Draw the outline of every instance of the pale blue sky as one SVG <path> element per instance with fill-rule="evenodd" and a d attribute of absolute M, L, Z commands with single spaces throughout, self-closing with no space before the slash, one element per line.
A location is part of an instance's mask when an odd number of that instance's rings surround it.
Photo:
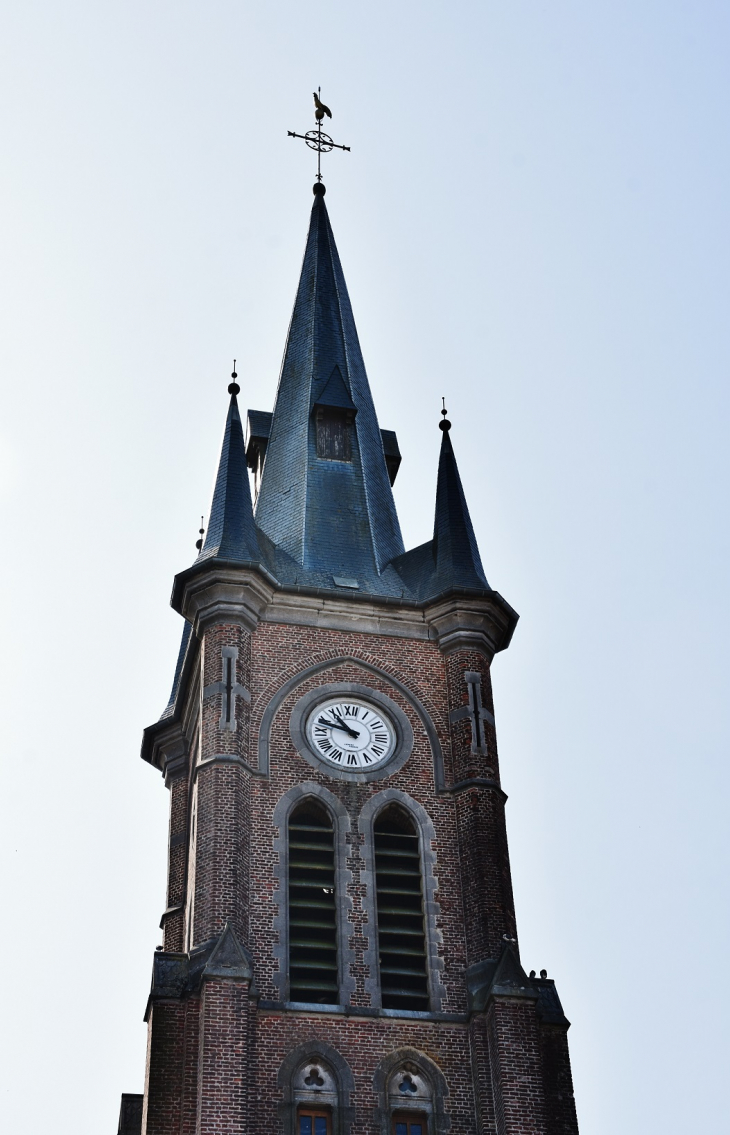
<path fill-rule="evenodd" d="M 522 615 L 511 649 L 494 663 L 498 726 L 523 962 L 556 978 L 568 1017 L 579 1119 L 585 1135 L 678 1135 L 727 1125 L 727 817 L 728 539 L 728 137 L 730 8 L 717 2 L 586 2 L 292 4 L 24 1 L 0 12 L 0 514 L 5 535 L 2 669 L 4 994 L 0 1104 L 8 1131 L 84 1135 L 115 1131 L 120 1092 L 143 1089 L 144 1009 L 164 890 L 167 797 L 160 778 L 138 759 L 140 734 L 166 703 L 181 623 L 167 605 L 173 574 L 192 561 L 199 514 L 207 510 L 235 354 L 244 405 L 270 410 L 312 202 L 313 157 L 285 131 L 309 129 L 314 87 L 335 112 L 330 132 L 353 149 L 324 159 L 329 205 L 382 427 L 397 430 L 404 459 L 395 492 L 407 546 L 430 538 L 442 393 L 488 578 Z"/>

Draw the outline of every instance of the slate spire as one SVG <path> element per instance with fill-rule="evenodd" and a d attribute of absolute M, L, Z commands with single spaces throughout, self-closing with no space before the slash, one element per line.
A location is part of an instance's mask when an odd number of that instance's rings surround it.
<path fill-rule="evenodd" d="M 256 509 L 256 525 L 278 547 L 307 572 L 357 577 L 365 588 L 380 588 L 379 578 L 387 564 L 404 550 L 377 420 L 349 298 L 324 199 L 324 185 L 314 185 L 315 196 L 298 289 L 289 328 Z M 346 460 L 323 460 L 317 449 L 317 416 L 325 405 L 346 415 L 348 434 Z"/>
<path fill-rule="evenodd" d="M 234 382 L 229 387 L 231 396 L 205 540 L 196 563 L 213 558 L 230 562 L 243 562 L 260 561 L 261 555 L 254 521 L 241 419 L 237 402 L 238 385 Z"/>
<path fill-rule="evenodd" d="M 435 568 L 432 586 L 436 593 L 450 588 L 485 589 L 489 588 L 482 565 L 450 437 L 450 423 L 445 419 L 439 424 L 442 431 L 442 440 L 438 472 L 433 544 L 433 553 Z"/>

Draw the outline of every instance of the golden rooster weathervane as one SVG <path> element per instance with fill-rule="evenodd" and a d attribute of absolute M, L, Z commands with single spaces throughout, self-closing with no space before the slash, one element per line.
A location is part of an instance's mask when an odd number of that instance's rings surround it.
<path fill-rule="evenodd" d="M 331 137 L 322 130 L 322 121 L 325 116 L 332 119 L 332 111 L 320 100 L 321 88 L 313 94 L 317 129 L 308 131 L 303 135 L 287 130 L 287 136 L 303 139 L 309 147 L 316 151 L 318 155 L 317 182 L 322 182 L 321 167 L 321 154 L 330 152 L 334 147 L 349 152 L 351 147 L 335 143 Z"/>

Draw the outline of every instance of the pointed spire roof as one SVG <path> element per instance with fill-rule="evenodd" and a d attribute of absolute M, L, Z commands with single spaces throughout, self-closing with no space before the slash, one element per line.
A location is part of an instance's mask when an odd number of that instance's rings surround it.
<path fill-rule="evenodd" d="M 433 539 L 413 549 L 396 559 L 392 565 L 411 591 L 423 602 L 432 600 L 446 593 L 456 591 L 491 591 L 484 572 L 449 432 L 452 425 L 445 419 L 439 424 L 442 431 L 442 440 L 438 471 Z"/>
<path fill-rule="evenodd" d="M 256 525 L 307 574 L 331 575 L 356 577 L 364 590 L 379 592 L 385 586 L 380 577 L 389 562 L 404 550 L 377 420 L 347 289 L 324 199 L 324 186 L 317 184 L 299 285 L 286 344 L 256 510 Z M 333 461 L 316 457 L 316 406 L 335 406 L 351 412 L 352 449 L 350 461 Z"/>
<path fill-rule="evenodd" d="M 521 998 L 537 1001 L 539 996 L 535 982 L 529 978 L 522 967 L 518 956 L 510 943 L 505 942 L 498 959 L 485 959 L 470 966 L 466 972 L 468 1004 L 470 1011 L 484 1012 L 491 997 L 498 996 Z"/>
<path fill-rule="evenodd" d="M 224 929 L 204 968 L 202 978 L 225 978 L 243 980 L 250 980 L 252 976 L 252 966 L 237 937 L 233 928 L 227 920 Z"/>
<path fill-rule="evenodd" d="M 204 543 L 198 561 L 214 558 L 235 562 L 249 562 L 261 559 L 253 513 L 241 419 L 238 407 L 236 393 L 232 392 L 224 433 L 221 453 Z"/>
<path fill-rule="evenodd" d="M 462 588 L 489 588 L 483 568 L 450 436 L 450 423 L 445 420 L 440 423 L 443 432 L 438 472 L 433 544 L 435 571 L 434 585 L 437 591 L 445 587 Z"/>
<path fill-rule="evenodd" d="M 231 398 L 225 426 L 220 459 L 212 499 L 205 541 L 197 558 L 191 566 L 175 576 L 171 600 L 172 607 L 182 613 L 182 600 L 186 583 L 193 576 L 213 562 L 242 565 L 262 564 L 262 556 L 254 520 L 241 419 L 237 402 L 238 384 L 234 382 L 229 387 Z"/>

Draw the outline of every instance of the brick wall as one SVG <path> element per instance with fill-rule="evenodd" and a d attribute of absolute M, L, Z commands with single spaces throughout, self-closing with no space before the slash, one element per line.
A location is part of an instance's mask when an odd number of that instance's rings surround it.
<path fill-rule="evenodd" d="M 500 955 L 505 937 L 516 938 L 516 932 L 488 660 L 476 650 L 461 650 L 444 657 L 433 641 L 262 622 L 253 633 L 236 623 L 207 626 L 200 645 L 201 703 L 198 737 L 189 737 L 191 752 L 199 742 L 199 759 L 171 787 L 169 880 L 164 948 L 179 952 L 185 944 L 186 870 L 194 866 L 194 946 L 201 946 L 220 935 L 228 921 L 252 960 L 255 987 L 222 978 L 204 981 L 200 992 L 154 1005 L 150 1017 L 145 1135 L 239 1135 L 282 1131 L 282 1086 L 276 1082 L 283 1061 L 298 1044 L 328 1044 L 347 1062 L 354 1078 L 350 1135 L 381 1135 L 388 1120 L 374 1085 L 377 1067 L 389 1052 L 410 1047 L 434 1062 L 445 1079 L 441 1118 L 432 1115 L 430 1135 L 449 1130 L 467 1135 L 576 1135 L 565 1035 L 540 1029 L 533 1001 L 492 1000 L 486 1012 L 469 1015 L 465 967 Z M 305 780 L 330 792 L 350 818 L 346 844 L 350 989 L 348 1015 L 286 1010 L 279 1001 L 276 916 L 279 879 L 274 811 L 284 795 Z M 357 823 L 365 804 L 384 789 L 402 792 L 424 808 L 433 826 L 436 940 L 444 998 L 439 1019 L 383 1017 L 372 1006 L 367 924 L 374 897 L 367 889 L 363 839 Z M 363 684 L 392 699 L 409 720 L 415 740 L 410 758 L 390 776 L 360 784 L 334 778 L 299 755 L 288 729 L 292 708 L 303 695 L 326 683 Z M 224 650 L 237 650 L 235 680 L 251 697 L 235 696 L 236 729 L 222 726 Z M 290 679 L 316 665 L 318 671 L 294 684 L 270 721 L 268 776 L 259 767 L 259 734 L 266 709 Z M 475 747 L 469 705 L 465 672 L 478 676 L 484 710 L 482 744 Z M 418 704 L 432 721 L 441 749 L 443 772 L 437 775 L 433 749 Z M 192 863 L 188 856 L 191 795 L 197 784 L 197 832 Z"/>

